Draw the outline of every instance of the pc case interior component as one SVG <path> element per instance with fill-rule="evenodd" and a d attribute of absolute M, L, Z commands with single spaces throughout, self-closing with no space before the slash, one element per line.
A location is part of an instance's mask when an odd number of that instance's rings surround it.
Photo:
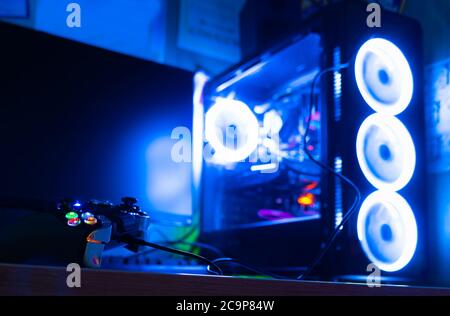
<path fill-rule="evenodd" d="M 305 265 L 320 245 L 323 224 L 321 210 L 322 172 L 316 164 L 309 160 L 303 150 L 303 136 L 309 116 L 310 84 L 321 69 L 322 50 L 319 35 L 312 33 L 294 39 L 287 45 L 279 47 L 239 67 L 230 73 L 208 82 L 203 92 L 202 119 L 206 141 L 203 150 L 203 159 L 199 189 L 203 238 L 229 250 L 232 255 L 252 263 L 270 266 L 285 265 Z M 324 133 L 322 129 L 320 109 L 313 114 L 308 145 L 315 158 L 321 158 Z M 225 156 L 212 133 L 227 134 L 228 127 L 232 127 L 232 145 Z M 298 253 L 293 253 L 288 249 L 292 242 L 301 239 L 310 241 L 299 248 Z M 248 155 L 240 155 L 242 148 L 252 142 L 253 146 Z M 248 130 L 254 127 L 248 123 L 252 119 L 256 122 L 256 133 Z M 231 135 L 221 135 L 225 146 Z M 312 96 L 318 100 L 320 94 L 320 86 Z M 256 142 L 250 140 L 252 132 L 258 136 Z M 244 146 L 235 140 L 243 135 Z"/>

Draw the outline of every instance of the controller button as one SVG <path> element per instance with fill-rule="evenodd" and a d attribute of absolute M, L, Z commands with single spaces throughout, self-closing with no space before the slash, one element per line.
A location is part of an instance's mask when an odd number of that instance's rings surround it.
<path fill-rule="evenodd" d="M 91 217 L 95 217 L 94 216 L 93 214 L 89 212 L 86 212 L 82 214 L 81 217 L 84 221 L 85 220 Z"/>
<path fill-rule="evenodd" d="M 81 221 L 78 217 L 76 218 L 72 218 L 67 221 L 67 224 L 72 227 L 78 226 L 81 222 Z"/>
<path fill-rule="evenodd" d="M 85 223 L 89 225 L 95 225 L 97 223 L 97 219 L 93 216 L 91 216 L 85 219 L 84 220 Z"/>
<path fill-rule="evenodd" d="M 65 216 L 68 220 L 72 219 L 74 219 L 78 218 L 78 214 L 75 212 L 69 212 L 68 213 L 67 212 Z"/>

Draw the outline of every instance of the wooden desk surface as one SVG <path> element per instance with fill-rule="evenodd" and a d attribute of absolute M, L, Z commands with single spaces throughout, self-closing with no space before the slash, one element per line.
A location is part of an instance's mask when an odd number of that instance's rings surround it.
<path fill-rule="evenodd" d="M 383 286 L 379 288 L 370 288 L 364 285 L 315 282 L 267 280 L 244 279 L 228 277 L 181 275 L 170 275 L 135 272 L 127 272 L 83 269 L 81 276 L 81 288 L 68 288 L 66 284 L 66 278 L 68 274 L 64 268 L 15 265 L 0 264 L 0 295 L 98 295 L 191 296 L 301 296 L 317 295 L 319 296 L 340 295 L 346 296 L 351 295 L 365 296 L 370 295 L 386 295 L 390 296 L 407 295 L 445 295 L 450 296 L 450 289 L 421 288 L 394 286 Z"/>

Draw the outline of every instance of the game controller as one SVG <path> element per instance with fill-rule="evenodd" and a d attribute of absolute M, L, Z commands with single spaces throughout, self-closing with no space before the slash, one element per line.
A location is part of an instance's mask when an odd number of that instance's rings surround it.
<path fill-rule="evenodd" d="M 91 200 L 84 203 L 76 200 L 66 199 L 60 201 L 56 204 L 18 200 L 11 201 L 1 200 L 0 205 L 3 217 L 9 211 L 10 222 L 0 229 L 0 262 L 31 264 L 60 265 L 66 265 L 70 263 L 77 263 L 85 267 L 97 268 L 101 266 L 102 255 L 105 250 L 120 246 L 124 246 L 133 251 L 138 251 L 137 246 L 127 244 L 122 241 L 124 237 L 131 238 L 145 239 L 150 222 L 150 217 L 138 207 L 136 198 L 124 197 L 121 204 L 115 205 L 106 201 Z"/>

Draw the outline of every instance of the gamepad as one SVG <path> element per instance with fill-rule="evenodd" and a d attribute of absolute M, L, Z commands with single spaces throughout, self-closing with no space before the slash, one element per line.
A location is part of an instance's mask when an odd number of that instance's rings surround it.
<path fill-rule="evenodd" d="M 135 246 L 127 245 L 120 241 L 123 236 L 144 239 L 150 223 L 150 219 L 146 212 L 140 209 L 135 198 L 122 198 L 122 203 L 117 205 L 104 201 L 91 200 L 86 202 L 68 199 L 62 200 L 55 204 L 38 202 L 32 202 L 20 200 L 9 201 L 1 200 L 2 215 L 10 213 L 8 218 L 13 218 L 8 225 L 0 229 L 0 262 L 55 265 L 66 265 L 70 263 L 78 263 L 83 266 L 95 268 L 100 267 L 102 255 L 104 250 L 123 245 L 134 251 L 138 250 Z"/>

